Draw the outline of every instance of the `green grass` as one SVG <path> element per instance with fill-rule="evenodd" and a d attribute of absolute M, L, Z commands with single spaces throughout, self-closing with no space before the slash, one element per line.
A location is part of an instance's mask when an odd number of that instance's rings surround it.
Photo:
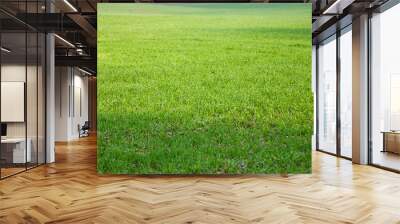
<path fill-rule="evenodd" d="M 98 64 L 98 172 L 118 174 L 208 174 L 307 173 L 311 171 L 311 138 L 313 122 L 313 108 L 311 88 L 311 4 L 99 4 Z"/>

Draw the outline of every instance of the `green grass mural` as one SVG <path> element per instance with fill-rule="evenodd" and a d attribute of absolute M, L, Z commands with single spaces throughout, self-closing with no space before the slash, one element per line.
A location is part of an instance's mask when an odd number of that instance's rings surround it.
<path fill-rule="evenodd" d="M 311 138 L 313 127 L 313 101 L 311 89 L 311 4 L 99 4 L 98 27 L 98 172 L 109 174 L 252 174 L 275 173 L 307 173 L 311 171 Z"/>

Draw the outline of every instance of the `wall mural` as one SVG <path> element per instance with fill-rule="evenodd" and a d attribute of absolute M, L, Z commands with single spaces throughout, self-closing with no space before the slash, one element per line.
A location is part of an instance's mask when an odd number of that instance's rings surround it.
<path fill-rule="evenodd" d="M 116 4 L 104 3 L 98 5 L 98 171 L 103 174 L 252 174 L 275 173 L 311 173 L 311 138 L 313 127 L 313 100 L 311 86 L 311 4 Z"/>

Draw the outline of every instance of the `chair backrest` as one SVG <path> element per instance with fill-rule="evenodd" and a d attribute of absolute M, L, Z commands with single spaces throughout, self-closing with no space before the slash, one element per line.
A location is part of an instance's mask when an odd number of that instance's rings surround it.
<path fill-rule="evenodd" d="M 84 126 L 83 124 L 82 128 L 88 128 L 86 129 L 90 128 L 90 127 L 89 123 L 90 125 L 89 121 L 85 121 Z"/>

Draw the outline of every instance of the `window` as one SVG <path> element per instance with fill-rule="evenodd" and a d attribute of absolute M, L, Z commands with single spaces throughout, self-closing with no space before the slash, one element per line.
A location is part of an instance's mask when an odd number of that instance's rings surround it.
<path fill-rule="evenodd" d="M 2 137 L 0 147 L 0 178 L 4 178 L 37 166 L 41 164 L 45 163 L 45 61 L 46 55 L 45 48 L 46 40 L 44 34 L 19 22 L 11 23 L 14 19 L 6 14 L 0 12 L 0 45 L 1 49 L 0 66 L 0 81 L 1 99 L 0 97 L 1 127 Z M 33 2 L 19 2 L 18 7 L 18 13 L 40 13 L 42 9 L 43 1 L 35 1 Z M 11 3 L 1 2 L 0 6 L 6 5 Z"/>
<path fill-rule="evenodd" d="M 340 150 L 340 154 L 345 157 L 352 158 L 352 34 L 351 25 L 341 31 L 340 42 L 340 123 L 340 144 L 341 142 Z"/>
<path fill-rule="evenodd" d="M 336 153 L 336 118 L 336 78 L 337 74 L 336 69 L 336 36 L 334 35 L 319 45 L 318 52 L 318 123 L 318 149 L 324 151 L 332 153 Z"/>
<path fill-rule="evenodd" d="M 371 75 L 371 109 L 370 113 L 371 119 L 371 134 L 372 146 L 370 156 L 373 164 L 397 170 L 400 170 L 400 82 L 400 65 L 399 61 L 400 43 L 400 34 L 397 29 L 400 18 L 400 5 L 397 5 L 379 14 L 375 14 L 371 19 L 371 32 L 372 36 L 371 51 L 372 68 Z"/>

